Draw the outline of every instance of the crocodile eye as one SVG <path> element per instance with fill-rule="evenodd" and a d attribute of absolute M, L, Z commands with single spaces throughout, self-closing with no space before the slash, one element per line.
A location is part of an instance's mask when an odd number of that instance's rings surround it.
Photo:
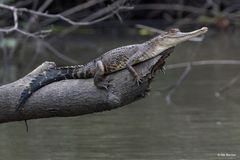
<path fill-rule="evenodd" d="M 181 31 L 177 28 L 172 28 L 174 29 L 171 29 L 167 32 L 170 33 L 176 33 Z"/>

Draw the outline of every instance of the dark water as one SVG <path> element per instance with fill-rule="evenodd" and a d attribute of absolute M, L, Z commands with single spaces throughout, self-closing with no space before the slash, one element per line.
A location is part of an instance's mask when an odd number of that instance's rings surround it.
<path fill-rule="evenodd" d="M 173 84 L 174 84 L 183 71 L 183 68 L 180 69 L 168 70 L 165 76 L 158 74 L 152 85 L 152 92 L 147 98 L 121 108 L 107 112 L 100 113 L 70 118 L 56 118 L 36 120 L 29 121 L 30 132 L 26 134 L 24 123 L 20 122 L 9 123 L 0 125 L 0 159 L 7 160 L 24 160 L 28 159 L 41 160 L 65 160 L 86 159 L 93 160 L 97 159 L 102 160 L 111 159 L 152 160 L 164 159 L 175 160 L 199 160 L 240 159 L 240 102 L 239 95 L 240 83 L 236 84 L 219 98 L 215 97 L 214 92 L 219 89 L 235 76 L 236 76 L 240 69 L 239 65 L 205 65 L 207 66 L 193 67 L 187 78 L 177 89 L 172 98 L 173 104 L 168 106 L 165 101 L 165 96 L 167 92 L 161 90 Z M 222 59 L 240 59 L 239 33 L 210 33 L 202 43 L 187 42 L 179 46 L 168 60 L 168 64 L 183 62 L 191 60 Z M 104 44 L 111 44 L 107 37 L 105 41 L 98 41 L 97 45 L 104 47 Z M 78 53 L 82 56 L 78 57 L 81 61 L 85 61 L 89 56 Z M 120 39 L 118 45 L 123 44 L 128 44 L 129 40 Z M 117 47 L 117 43 L 107 47 L 112 48 Z M 80 48 L 78 52 L 83 52 Z M 138 39 L 135 41 L 142 41 Z"/>

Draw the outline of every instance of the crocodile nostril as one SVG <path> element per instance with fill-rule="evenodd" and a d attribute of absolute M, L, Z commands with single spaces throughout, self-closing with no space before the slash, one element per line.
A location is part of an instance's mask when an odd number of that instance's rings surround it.
<path fill-rule="evenodd" d="M 168 33 L 176 33 L 181 31 L 177 28 L 173 28 L 169 30 Z"/>

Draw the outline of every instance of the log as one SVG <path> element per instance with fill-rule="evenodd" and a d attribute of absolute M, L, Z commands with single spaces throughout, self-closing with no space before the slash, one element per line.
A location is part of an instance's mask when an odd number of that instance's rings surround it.
<path fill-rule="evenodd" d="M 165 62 L 163 56 L 159 55 L 140 64 L 135 65 L 134 67 L 139 74 L 143 77 L 143 82 L 138 87 L 133 77 L 127 69 L 122 70 L 106 76 L 106 80 L 111 80 L 111 85 L 108 90 L 99 89 L 94 86 L 93 79 L 84 79 L 64 80 L 52 83 L 40 89 L 31 96 L 24 105 L 24 110 L 20 112 L 16 112 L 16 105 L 24 88 L 29 84 L 33 77 L 40 73 L 44 68 L 41 66 L 22 78 L 12 83 L 0 86 L 0 123 L 33 119 L 55 117 L 63 117 L 76 116 L 110 110 L 124 106 L 137 100 L 144 98 L 150 90 L 149 87 L 154 77 L 155 72 L 163 66 Z M 164 51 L 169 55 L 173 50 L 173 48 Z"/>

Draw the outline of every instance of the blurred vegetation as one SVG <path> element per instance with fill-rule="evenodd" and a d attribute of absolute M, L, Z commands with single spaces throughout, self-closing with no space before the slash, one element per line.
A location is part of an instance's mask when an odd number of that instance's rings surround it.
<path fill-rule="evenodd" d="M 59 58 L 61 64 L 74 64 L 79 62 L 72 58 L 69 49 L 64 50 L 62 46 L 58 45 L 58 40 L 66 41 L 68 46 L 71 46 L 71 41 L 79 37 L 81 44 L 79 46 L 92 53 L 100 54 L 105 50 L 94 44 L 88 40 L 87 36 L 103 36 L 108 35 L 125 36 L 154 36 L 154 32 L 145 28 L 136 29 L 136 25 L 140 24 L 153 27 L 157 29 L 167 29 L 173 27 L 177 27 L 181 29 L 190 29 L 199 27 L 204 25 L 219 30 L 234 30 L 239 27 L 240 11 L 240 1 L 236 0 L 201 0 L 197 1 L 193 0 L 69 0 L 47 0 L 43 1 L 39 0 L 24 0 L 20 1 L 14 0 L 0 0 L 0 3 L 18 8 L 25 8 L 31 10 L 49 14 L 60 14 L 73 21 L 79 22 L 92 21 L 109 15 L 109 18 L 105 19 L 94 24 L 84 25 L 72 25 L 64 21 L 57 18 L 50 18 L 39 16 L 26 12 L 18 12 L 19 28 L 28 33 L 34 33 L 39 32 L 39 36 L 33 38 L 15 31 L 11 32 L 0 32 L 0 54 L 2 58 L 0 60 L 0 75 L 2 83 L 12 81 L 28 72 L 39 64 L 35 62 L 39 59 L 40 54 L 43 60 L 47 59 L 55 61 L 51 56 Z M 14 25 L 13 14 L 11 10 L 5 9 L 0 7 L 0 28 L 5 28 Z"/>

